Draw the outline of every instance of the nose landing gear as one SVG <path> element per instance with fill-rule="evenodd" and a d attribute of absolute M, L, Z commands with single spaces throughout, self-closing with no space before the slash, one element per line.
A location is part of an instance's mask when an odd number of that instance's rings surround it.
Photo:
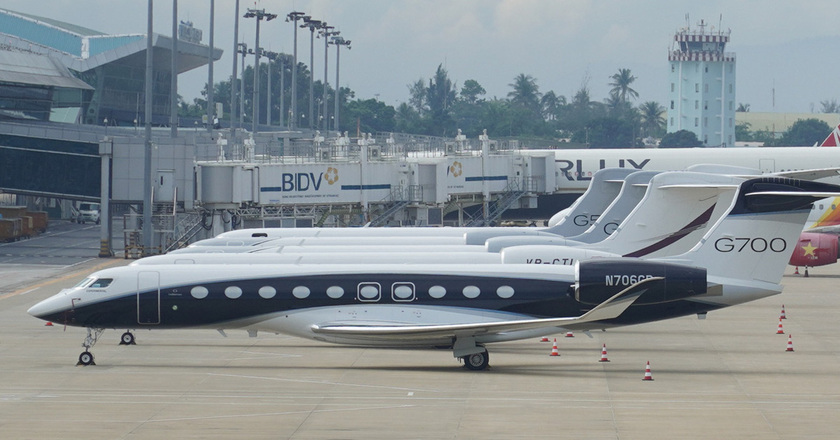
<path fill-rule="evenodd" d="M 77 365 L 89 366 L 90 365 L 95 365 L 94 358 L 93 354 L 89 351 L 92 346 L 95 345 L 98 340 L 104 329 L 97 329 L 87 328 L 87 335 L 82 345 L 86 349 L 79 356 Z"/>

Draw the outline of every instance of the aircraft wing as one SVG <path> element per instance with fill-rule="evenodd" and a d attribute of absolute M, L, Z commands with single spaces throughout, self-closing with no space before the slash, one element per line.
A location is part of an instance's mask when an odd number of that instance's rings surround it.
<path fill-rule="evenodd" d="M 364 325 L 341 323 L 324 323 L 311 326 L 314 333 L 337 336 L 364 336 L 396 340 L 456 337 L 460 338 L 553 327 L 562 327 L 612 319 L 618 317 L 644 293 L 654 283 L 664 282 L 664 277 L 652 277 L 630 286 L 578 317 L 569 317 L 459 324 L 421 325 Z"/>

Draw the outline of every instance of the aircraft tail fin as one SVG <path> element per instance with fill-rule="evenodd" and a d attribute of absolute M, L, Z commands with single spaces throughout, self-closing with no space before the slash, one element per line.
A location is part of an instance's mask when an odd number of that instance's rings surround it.
<path fill-rule="evenodd" d="M 620 191 L 625 177 L 638 170 L 621 168 L 606 168 L 598 171 L 594 174 L 587 190 L 568 210 L 566 216 L 544 231 L 564 236 L 571 236 L 580 234 L 586 231 L 591 223 L 595 221 L 604 210 L 616 197 Z"/>
<path fill-rule="evenodd" d="M 838 125 L 827 137 L 819 146 L 822 147 L 836 147 L 840 146 L 840 125 Z"/>
<path fill-rule="evenodd" d="M 706 268 L 710 276 L 717 276 L 738 279 L 760 281 L 776 284 L 780 282 L 785 268 L 807 218 L 811 203 L 822 198 L 840 195 L 840 186 L 825 183 L 775 177 L 760 177 L 743 182 L 726 215 L 721 218 L 691 250 L 679 256 L 662 258 L 661 260 L 691 264 Z"/>

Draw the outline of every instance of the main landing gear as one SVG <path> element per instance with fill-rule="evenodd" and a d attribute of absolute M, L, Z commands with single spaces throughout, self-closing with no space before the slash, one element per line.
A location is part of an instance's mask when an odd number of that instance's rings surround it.
<path fill-rule="evenodd" d="M 92 346 L 95 345 L 98 340 L 104 329 L 97 329 L 87 328 L 87 335 L 82 345 L 86 349 L 79 356 L 77 365 L 81 365 L 86 366 L 91 365 L 95 365 L 94 358 L 93 354 L 89 351 Z"/>
<path fill-rule="evenodd" d="M 481 352 L 468 355 L 461 358 L 464 362 L 465 367 L 470 370 L 476 371 L 485 370 L 489 365 L 489 354 L 487 350 Z"/>

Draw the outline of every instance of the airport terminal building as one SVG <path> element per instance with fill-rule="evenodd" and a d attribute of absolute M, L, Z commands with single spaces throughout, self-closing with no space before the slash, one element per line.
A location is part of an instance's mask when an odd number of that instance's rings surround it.
<path fill-rule="evenodd" d="M 16 119 L 34 121 L 47 121 L 118 126 L 144 125 L 145 87 L 146 34 L 111 35 L 79 26 L 51 19 L 0 9 L 0 120 Z M 156 125 L 168 124 L 170 119 L 170 83 L 172 74 L 171 51 L 173 42 L 171 37 L 153 34 L 153 110 L 152 123 Z M 211 56 L 216 61 L 222 56 L 222 50 L 204 45 L 189 36 L 196 34 L 191 28 L 184 26 L 180 32 L 186 37 L 178 41 L 177 73 L 182 73 L 207 64 Z"/>

